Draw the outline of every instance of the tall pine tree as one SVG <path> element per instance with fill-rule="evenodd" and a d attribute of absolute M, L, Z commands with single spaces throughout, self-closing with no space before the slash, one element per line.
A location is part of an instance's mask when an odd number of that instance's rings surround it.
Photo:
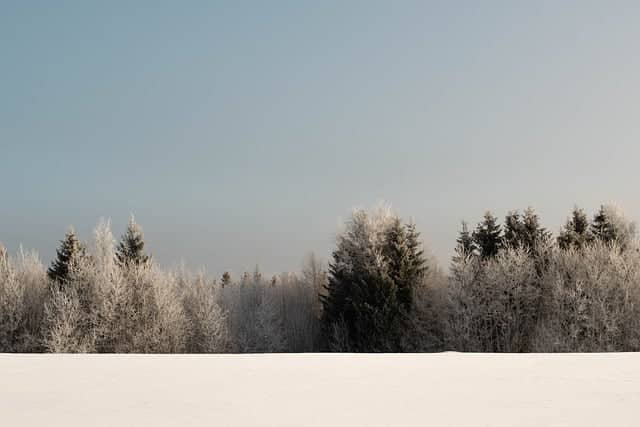
<path fill-rule="evenodd" d="M 142 266 L 150 264 L 150 257 L 144 253 L 144 249 L 145 245 L 144 236 L 142 229 L 136 222 L 134 217 L 132 214 L 127 229 L 120 242 L 116 251 L 116 256 L 118 263 L 122 266 Z"/>

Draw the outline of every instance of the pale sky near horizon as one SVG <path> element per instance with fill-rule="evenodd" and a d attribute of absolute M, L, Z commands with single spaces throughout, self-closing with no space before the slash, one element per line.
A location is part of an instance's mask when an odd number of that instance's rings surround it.
<path fill-rule="evenodd" d="M 640 3 L 631 1 L 447 2 L 407 1 L 325 2 L 0 1 L 0 240 L 14 253 L 19 244 L 38 250 L 47 263 L 69 224 L 86 240 L 100 217 L 112 217 L 116 237 L 121 234 L 132 211 L 144 228 L 150 252 L 163 263 L 206 267 L 211 273 L 251 271 L 257 263 L 266 273 L 298 269 L 307 251 L 328 259 L 338 226 L 354 207 L 371 207 L 381 200 L 388 201 L 401 216 L 414 218 L 430 249 L 446 268 L 463 218 L 474 225 L 488 208 L 501 218 L 509 210 L 535 206 L 545 225 L 555 233 L 576 203 L 592 213 L 601 202 L 617 201 L 633 219 L 640 219 L 640 198 L 637 162 L 640 154 Z"/>

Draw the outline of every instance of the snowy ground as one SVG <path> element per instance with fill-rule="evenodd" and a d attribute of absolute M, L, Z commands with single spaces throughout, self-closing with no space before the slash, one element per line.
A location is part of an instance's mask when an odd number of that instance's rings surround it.
<path fill-rule="evenodd" d="M 490 355 L 445 353 L 433 355 L 256 355 L 192 356 L 104 355 L 0 355 L 0 424 L 4 426 L 295 426 L 549 426 L 628 426 L 640 424 L 640 354 L 544 355 Z"/>

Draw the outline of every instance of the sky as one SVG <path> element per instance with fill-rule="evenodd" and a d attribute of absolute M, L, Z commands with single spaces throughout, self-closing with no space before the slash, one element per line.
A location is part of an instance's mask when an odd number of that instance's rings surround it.
<path fill-rule="evenodd" d="M 312 251 L 327 261 L 340 226 L 354 207 L 371 208 L 383 200 L 418 226 L 431 253 L 447 267 L 462 219 L 475 225 L 487 209 L 502 217 L 510 210 L 535 206 L 544 224 L 556 233 L 576 203 L 592 213 L 602 202 L 617 201 L 631 218 L 640 218 L 640 185 L 637 162 L 640 157 L 640 3 L 611 1 L 436 2 L 420 1 L 180 1 L 0 1 L 0 241 L 13 252 L 20 246 L 38 249 L 44 262 L 49 262 L 68 226 L 73 225 L 82 239 L 91 239 L 91 230 L 101 217 L 111 218 L 116 236 L 121 235 L 132 212 L 144 229 L 149 250 L 161 263 L 203 267 L 212 273 L 252 271 L 257 264 L 264 272 L 299 271 L 305 254 Z"/>

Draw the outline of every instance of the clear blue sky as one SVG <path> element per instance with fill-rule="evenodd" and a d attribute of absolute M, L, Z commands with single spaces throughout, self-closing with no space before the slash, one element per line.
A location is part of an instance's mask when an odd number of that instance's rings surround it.
<path fill-rule="evenodd" d="M 327 259 L 339 222 L 356 206 L 369 207 L 384 199 L 405 217 L 412 216 L 433 251 L 446 266 L 462 218 L 475 223 L 488 208 L 501 217 L 510 209 L 536 206 L 545 224 L 555 232 L 576 203 L 591 211 L 602 201 L 617 200 L 633 218 L 640 214 L 640 54 L 640 3 L 634 1 L 412 2 L 397 1 L 181 2 L 147 1 L 0 1 L 0 240 L 14 252 L 19 244 L 38 249 L 47 262 L 68 225 L 73 224 L 85 240 L 100 216 L 111 217 L 118 236 L 133 211 L 145 230 L 151 251 L 161 262 L 172 263 L 184 258 L 190 266 L 205 266 L 212 272 L 251 270 L 257 263 L 267 272 L 298 269 L 304 253 L 313 250 Z"/>

